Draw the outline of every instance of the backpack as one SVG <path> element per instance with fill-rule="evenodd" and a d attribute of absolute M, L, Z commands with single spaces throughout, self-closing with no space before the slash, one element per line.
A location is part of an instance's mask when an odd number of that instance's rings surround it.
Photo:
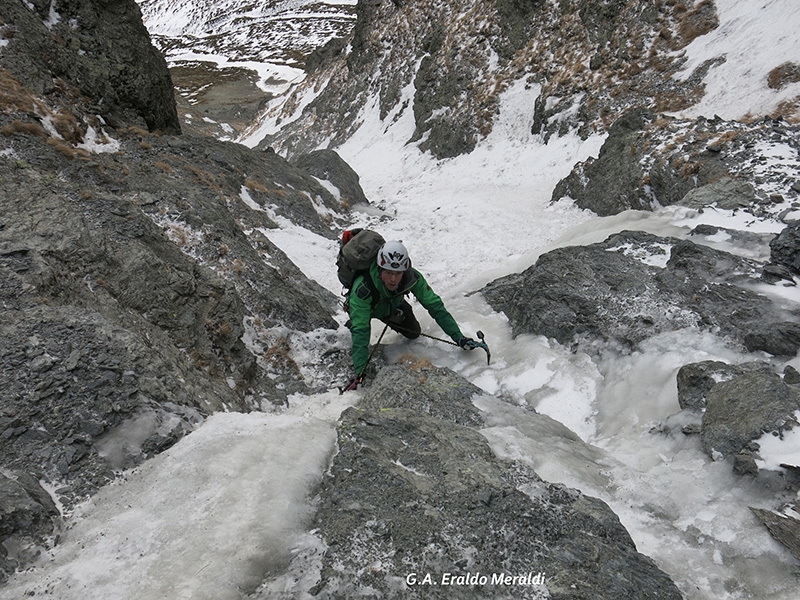
<path fill-rule="evenodd" d="M 379 250 L 385 242 L 384 238 L 376 232 L 366 229 L 352 229 L 343 232 L 339 253 L 337 259 L 337 273 L 340 283 L 344 286 L 343 294 L 346 296 L 358 275 L 368 272 L 372 263 L 376 261 Z"/>

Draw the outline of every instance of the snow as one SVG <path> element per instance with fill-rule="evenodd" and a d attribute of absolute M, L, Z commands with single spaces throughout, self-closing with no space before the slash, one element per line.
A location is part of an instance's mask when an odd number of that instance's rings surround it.
<path fill-rule="evenodd" d="M 757 461 L 759 468 L 778 470 L 782 464 L 796 465 L 800 456 L 800 427 L 796 427 L 785 431 L 779 436 L 772 433 L 766 433 L 756 441 L 760 448 L 760 454 L 763 458 Z M 797 411 L 793 417 L 800 423 L 800 411 Z"/>
<path fill-rule="evenodd" d="M 233 61 L 217 55 L 192 52 L 171 54 L 169 62 L 173 65 L 178 65 L 182 63 L 205 62 L 214 63 L 218 69 L 239 68 L 254 71 L 258 77 L 257 84 L 259 88 L 266 92 L 276 95 L 283 94 L 293 85 L 305 79 L 305 73 L 301 70 L 287 65 L 249 61 Z"/>
<path fill-rule="evenodd" d="M 282 569 L 291 557 L 291 550 L 306 534 L 304 530 L 312 511 L 308 495 L 321 478 L 335 446 L 335 420 L 346 405 L 338 391 L 292 402 L 292 407 L 280 414 L 215 414 L 183 441 L 126 475 L 124 480 L 108 486 L 76 512 L 55 553 L 35 571 L 18 575 L 9 587 L 0 591 L 2 598 L 18 597 L 19 590 L 37 590 L 37 597 L 69 599 L 108 597 L 143 600 L 185 598 L 237 599 L 260 584 L 264 573 Z"/>
<path fill-rule="evenodd" d="M 411 110 L 379 120 L 375 103 L 364 108 L 361 129 L 338 152 L 354 167 L 373 206 L 355 213 L 353 225 L 378 227 L 387 239 L 403 239 L 413 259 L 468 335 L 484 331 L 494 359 L 487 366 L 483 352 L 465 352 L 427 338 L 409 341 L 391 332 L 384 337 L 389 361 L 408 352 L 454 370 L 486 392 L 473 400 L 488 418 L 483 433 L 497 455 L 529 463 L 544 479 L 575 487 L 610 504 L 639 548 L 669 574 L 689 600 L 756 598 L 795 599 L 797 562 L 750 513 L 748 506 L 772 508 L 775 493 L 755 480 L 734 475 L 728 462 L 711 460 L 701 450 L 699 437 L 684 435 L 680 428 L 697 417 L 679 411 L 675 375 L 682 364 L 711 359 L 737 363 L 766 357 L 737 354 L 712 335 L 686 330 L 657 336 L 628 357 L 606 352 L 599 362 L 540 337 L 523 335 L 513 339 L 506 317 L 493 311 L 474 290 L 503 275 L 523 270 L 552 248 L 597 242 L 625 228 L 684 238 L 699 223 L 764 234 L 778 233 L 783 225 L 728 211 L 667 208 L 651 213 L 632 211 L 601 219 L 565 200 L 550 205 L 551 189 L 577 162 L 596 155 L 604 138 L 561 137 L 546 144 L 529 132 L 538 88 L 519 83 L 504 93 L 497 128 L 470 155 L 437 162 L 406 143 L 414 129 Z M 321 543 L 308 528 L 313 492 L 335 451 L 335 424 L 342 410 L 358 401 L 363 391 L 290 397 L 289 407 L 272 413 L 216 414 L 175 446 L 109 486 L 73 515 L 60 543 L 31 571 L 17 575 L 0 594 L 69 600 L 89 597 L 148 598 L 241 598 L 267 575 L 274 576 L 266 591 L 291 590 L 296 576 L 311 586 Z M 735 117 L 772 110 L 788 89 L 776 93 L 764 87 L 767 70 L 787 60 L 800 61 L 793 35 L 799 24 L 794 0 L 759 2 L 718 0 L 721 27 L 688 47 L 687 75 L 706 59 L 725 52 L 728 62 L 709 71 L 707 98 L 688 113 Z M 309 276 L 337 294 L 340 290 L 333 269 L 337 245 L 273 215 L 280 229 L 263 231 Z M 761 439 L 762 467 L 776 469 L 800 455 L 800 429 Z M 792 288 L 780 288 L 781 299 L 796 308 L 800 298 Z M 424 332 L 440 333 L 430 317 L 417 309 Z M 709 236 L 704 242 L 730 251 L 728 237 Z M 763 152 L 768 161 L 785 158 L 783 148 Z M 663 255 L 638 257 L 663 267 Z M 346 347 L 349 335 L 342 328 L 335 343 Z M 286 569 L 292 557 L 309 571 Z M 298 364 L 304 359 L 302 346 L 295 350 Z M 800 357 L 785 363 L 800 368 Z"/>
<path fill-rule="evenodd" d="M 800 15 L 796 0 L 714 0 L 719 16 L 720 26 L 708 34 L 696 38 L 685 50 L 688 61 L 677 78 L 686 79 L 705 61 L 725 57 L 724 63 L 711 67 L 705 79 L 706 90 L 703 99 L 696 105 L 679 113 L 684 117 L 705 116 L 711 119 L 716 114 L 727 120 L 740 119 L 748 115 L 758 116 L 772 113 L 781 102 L 794 100 L 800 93 L 800 83 L 793 83 L 780 90 L 769 89 L 766 85 L 768 73 L 774 68 L 787 62 L 800 63 L 800 47 L 797 43 L 797 32 L 800 27 Z"/>

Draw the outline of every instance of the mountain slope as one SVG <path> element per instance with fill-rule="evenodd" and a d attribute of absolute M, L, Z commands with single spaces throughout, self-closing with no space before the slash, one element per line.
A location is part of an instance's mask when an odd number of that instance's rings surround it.
<path fill-rule="evenodd" d="M 493 126 L 499 96 L 514 80 L 542 86 L 530 110 L 534 117 L 532 132 L 545 139 L 576 129 L 582 137 L 605 131 L 627 107 L 644 106 L 661 113 L 687 110 L 703 101 L 707 75 L 726 63 L 732 49 L 721 43 L 704 50 L 704 37 L 720 25 L 716 4 L 710 1 L 633 2 L 541 1 L 532 3 L 451 1 L 431 2 L 422 0 L 397 3 L 361 3 L 358 7 L 358 21 L 346 50 L 343 40 L 333 40 L 311 60 L 316 72 L 259 118 L 281 124 L 263 143 L 289 154 L 322 145 L 338 146 L 358 127 L 360 111 L 372 101 L 379 102 L 381 117 L 413 109 L 416 126 L 410 140 L 440 159 L 471 151 Z M 754 77 L 781 81 L 769 104 L 752 108 L 774 114 L 797 118 L 798 87 L 780 73 L 791 72 L 798 59 L 791 43 L 791 28 L 781 28 L 774 52 L 762 57 Z M 731 30 L 742 35 L 762 36 L 767 32 L 749 30 L 738 1 L 721 0 L 729 20 L 718 39 Z M 772 2 L 768 8 L 774 19 L 791 19 L 786 3 Z M 249 145 L 258 141 L 263 134 L 252 128 L 245 137 Z M 400 90 L 413 85 L 413 102 L 406 100 Z M 730 60 L 746 60 L 741 55 Z"/>

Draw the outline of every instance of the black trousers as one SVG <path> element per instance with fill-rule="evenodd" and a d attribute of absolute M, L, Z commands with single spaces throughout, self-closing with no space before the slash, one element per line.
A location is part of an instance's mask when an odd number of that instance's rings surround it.
<path fill-rule="evenodd" d="M 421 326 L 413 313 L 412 306 L 404 299 L 394 314 L 380 320 L 387 325 L 393 330 L 399 333 L 409 339 L 414 339 L 420 336 Z"/>

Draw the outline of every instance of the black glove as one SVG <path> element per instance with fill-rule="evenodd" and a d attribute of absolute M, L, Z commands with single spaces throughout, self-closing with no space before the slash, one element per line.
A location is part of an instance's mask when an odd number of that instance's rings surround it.
<path fill-rule="evenodd" d="M 365 377 L 364 373 L 360 375 L 356 375 L 351 378 L 346 386 L 341 390 L 344 392 L 346 391 L 357 390 L 359 386 L 363 383 Z"/>
<path fill-rule="evenodd" d="M 473 350 L 477 348 L 481 347 L 480 343 L 471 338 L 467 337 L 462 337 L 458 342 L 458 344 L 461 348 L 469 350 Z"/>

